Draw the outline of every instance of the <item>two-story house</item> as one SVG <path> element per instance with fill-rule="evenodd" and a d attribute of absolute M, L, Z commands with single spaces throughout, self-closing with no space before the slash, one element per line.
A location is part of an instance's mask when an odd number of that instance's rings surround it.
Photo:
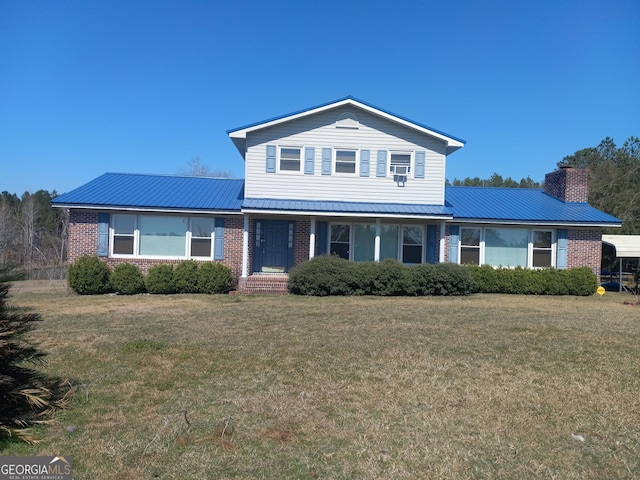
<path fill-rule="evenodd" d="M 135 263 L 145 270 L 154 263 L 191 259 L 223 262 L 232 269 L 235 282 L 241 290 L 256 291 L 286 288 L 286 273 L 294 266 L 317 255 L 330 253 L 356 261 L 379 261 L 390 257 L 406 264 L 446 262 L 507 266 L 569 268 L 586 265 L 599 274 L 602 228 L 621 225 L 620 220 L 587 205 L 588 170 L 564 168 L 546 175 L 544 190 L 444 186 L 447 157 L 466 144 L 463 140 L 350 97 L 227 131 L 245 163 L 245 179 L 232 179 L 108 173 L 54 200 L 54 205 L 70 209 L 69 262 L 84 254 L 98 254 L 112 266 L 121 262 Z"/>

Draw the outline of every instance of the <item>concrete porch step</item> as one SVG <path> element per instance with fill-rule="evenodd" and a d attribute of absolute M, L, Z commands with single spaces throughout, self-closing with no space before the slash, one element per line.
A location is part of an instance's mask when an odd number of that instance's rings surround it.
<path fill-rule="evenodd" d="M 239 291 L 243 293 L 255 294 L 287 295 L 289 291 L 287 286 L 288 282 L 288 274 L 253 274 L 245 279 L 241 279 L 238 286 Z"/>

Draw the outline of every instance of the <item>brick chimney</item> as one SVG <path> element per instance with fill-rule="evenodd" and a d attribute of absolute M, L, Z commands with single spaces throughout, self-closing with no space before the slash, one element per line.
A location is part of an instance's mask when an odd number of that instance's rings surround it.
<path fill-rule="evenodd" d="M 557 170 L 545 175 L 544 188 L 544 192 L 565 202 L 587 202 L 588 192 L 589 169 L 583 169 L 573 168 L 569 166 L 563 166 Z"/>

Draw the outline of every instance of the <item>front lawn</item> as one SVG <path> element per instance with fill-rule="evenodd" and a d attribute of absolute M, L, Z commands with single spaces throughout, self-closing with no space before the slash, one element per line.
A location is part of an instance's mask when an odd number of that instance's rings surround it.
<path fill-rule="evenodd" d="M 622 304 L 632 296 L 608 292 L 603 298 L 478 295 L 467 297 L 281 297 L 210 295 L 75 296 L 67 293 L 64 285 L 46 282 L 16 282 L 11 302 L 38 311 L 44 319 L 33 334 L 48 355 L 47 372 L 70 380 L 77 389 L 71 409 L 57 413 L 53 424 L 39 430 L 40 445 L 0 443 L 1 455 L 72 455 L 75 478 L 178 479 L 209 478 L 221 479 L 556 478 L 568 479 L 637 478 L 640 473 L 640 307 Z"/>

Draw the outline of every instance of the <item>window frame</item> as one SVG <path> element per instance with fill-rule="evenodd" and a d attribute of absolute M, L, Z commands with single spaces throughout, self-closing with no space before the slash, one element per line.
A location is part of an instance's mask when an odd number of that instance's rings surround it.
<path fill-rule="evenodd" d="M 390 150 L 389 153 L 388 167 L 387 171 L 389 177 L 393 177 L 395 175 L 402 175 L 408 178 L 413 178 L 414 172 L 414 151 Z M 409 161 L 408 165 L 402 164 L 398 165 L 394 165 L 393 160 L 393 155 L 400 155 L 409 157 Z M 402 173 L 398 174 L 394 171 L 396 166 L 407 166 L 408 168 L 406 173 Z"/>
<path fill-rule="evenodd" d="M 304 146 L 279 145 L 277 151 L 277 173 L 292 174 L 299 174 L 303 173 L 304 160 L 303 155 L 304 150 Z M 282 150 L 298 150 L 299 154 L 298 161 L 298 169 L 283 169 L 281 164 L 283 159 L 282 156 Z M 290 158 L 285 160 L 292 161 Z"/>
<path fill-rule="evenodd" d="M 528 261 L 532 269 L 540 269 L 552 267 L 555 268 L 556 264 L 557 239 L 556 230 L 552 229 L 536 228 L 532 228 L 530 232 L 529 245 L 529 259 Z M 542 266 L 534 266 L 535 251 L 549 251 L 551 260 L 550 265 Z M 537 232 L 550 233 L 550 240 L 551 242 L 550 247 L 535 247 L 534 241 L 535 233 Z"/>
<path fill-rule="evenodd" d="M 477 265 L 482 265 L 484 258 L 484 228 L 475 226 L 461 226 L 460 229 L 458 247 L 458 263 L 463 265 L 462 258 L 463 248 L 476 250 L 477 248 L 478 254 L 478 261 Z M 478 241 L 478 245 L 463 245 L 463 230 L 474 230 L 479 231 Z"/>
<path fill-rule="evenodd" d="M 351 223 L 334 222 L 329 225 L 329 233 L 327 237 L 328 245 L 328 251 L 330 255 L 336 254 L 338 256 L 350 260 L 352 259 L 353 230 L 353 224 Z M 348 239 L 346 242 L 344 241 L 333 240 L 333 226 L 338 226 L 347 227 L 348 231 L 347 235 Z M 347 247 L 347 258 L 334 252 L 333 244 L 346 245 Z"/>
<path fill-rule="evenodd" d="M 458 258 L 457 263 L 462 265 L 462 248 L 478 248 L 479 252 L 479 260 L 478 265 L 488 265 L 485 261 L 485 229 L 519 229 L 527 232 L 527 265 L 520 265 L 521 268 L 534 269 L 553 268 L 557 268 L 557 229 L 532 227 L 522 228 L 517 226 L 503 225 L 486 225 L 482 226 L 474 225 L 459 225 L 460 229 L 457 254 Z M 480 230 L 480 240 L 478 246 L 466 246 L 462 244 L 462 229 L 473 229 Z M 551 234 L 551 246 L 544 248 L 534 248 L 534 232 L 543 232 Z M 534 251 L 546 251 L 550 252 L 550 265 L 542 266 L 533 266 Z M 507 267 L 511 269 L 517 267 Z"/>
<path fill-rule="evenodd" d="M 348 257 L 341 257 L 353 261 L 360 261 L 355 259 L 355 238 L 357 226 L 373 226 L 375 229 L 375 222 L 343 222 L 338 221 L 334 222 L 330 222 L 328 227 L 327 244 L 327 252 L 334 255 L 332 245 L 339 243 L 347 246 Z M 383 246 L 380 244 L 380 262 L 387 258 L 393 258 L 397 261 L 406 265 L 417 265 L 416 263 L 404 262 L 404 232 L 405 228 L 419 228 L 422 233 L 420 247 L 421 250 L 420 255 L 421 259 L 420 264 L 426 263 L 427 237 L 426 228 L 426 224 L 383 222 L 380 227 L 397 227 L 396 239 L 396 252 L 395 257 L 387 257 L 383 258 Z M 335 226 L 341 226 L 348 227 L 349 234 L 349 238 L 348 242 L 338 242 L 332 240 L 332 228 Z M 381 244 L 383 240 L 383 232 L 381 232 L 380 238 Z M 405 244 L 411 246 L 417 246 L 417 244 Z"/>
<path fill-rule="evenodd" d="M 194 259 L 213 260 L 214 256 L 215 242 L 215 221 L 214 217 L 199 217 L 189 216 L 189 224 L 187 234 L 187 244 L 188 248 L 187 253 L 187 258 Z M 205 256 L 193 255 L 193 239 L 200 240 L 208 239 L 210 244 L 209 255 Z M 210 232 L 209 236 L 197 236 L 192 233 L 194 232 L 193 223 L 198 220 L 206 220 L 210 222 Z"/>
<path fill-rule="evenodd" d="M 132 258 L 138 250 L 138 215 L 126 213 L 115 213 L 117 214 L 112 214 L 109 223 L 109 256 L 116 258 Z M 133 217 L 133 233 L 115 233 L 116 216 L 125 217 Z M 117 238 L 133 238 L 133 254 L 114 253 Z"/>
<path fill-rule="evenodd" d="M 332 174 L 338 176 L 346 176 L 351 177 L 358 176 L 359 172 L 358 166 L 359 162 L 359 149 L 351 148 L 333 148 L 332 170 Z M 354 172 L 338 172 L 337 165 L 338 167 L 338 152 L 346 152 L 353 153 L 353 162 Z M 346 162 L 342 161 L 341 163 L 346 164 L 351 162 Z"/>
<path fill-rule="evenodd" d="M 399 249 L 398 260 L 405 265 L 414 265 L 421 264 L 425 263 L 426 259 L 426 229 L 424 225 L 420 224 L 401 224 L 400 227 L 399 237 L 400 235 L 399 244 Z M 416 246 L 419 245 L 421 250 L 420 253 L 421 258 L 420 263 L 406 262 L 404 256 L 404 250 L 405 246 L 410 247 L 414 247 Z M 405 235 L 404 233 L 406 228 L 419 228 L 421 231 L 421 240 L 420 244 L 409 244 L 405 243 Z"/>
<path fill-rule="evenodd" d="M 141 212 L 139 213 L 115 213 L 110 215 L 109 228 L 109 257 L 128 259 L 185 260 L 192 259 L 198 261 L 212 261 L 215 256 L 215 217 L 208 217 L 193 215 L 170 215 L 154 214 L 151 212 Z M 140 216 L 150 216 L 170 218 L 182 218 L 187 220 L 187 229 L 185 237 L 185 255 L 148 255 L 140 254 Z M 115 219 L 119 215 L 134 217 L 134 234 L 117 234 L 114 227 Z M 196 256 L 192 255 L 192 238 L 199 239 L 209 238 L 211 247 L 210 256 Z M 114 248 L 115 244 L 114 239 L 118 236 L 124 236 L 133 237 L 133 254 L 114 253 Z M 193 220 L 199 220 L 206 219 L 211 221 L 211 233 L 210 237 L 197 237 L 193 236 Z"/>

